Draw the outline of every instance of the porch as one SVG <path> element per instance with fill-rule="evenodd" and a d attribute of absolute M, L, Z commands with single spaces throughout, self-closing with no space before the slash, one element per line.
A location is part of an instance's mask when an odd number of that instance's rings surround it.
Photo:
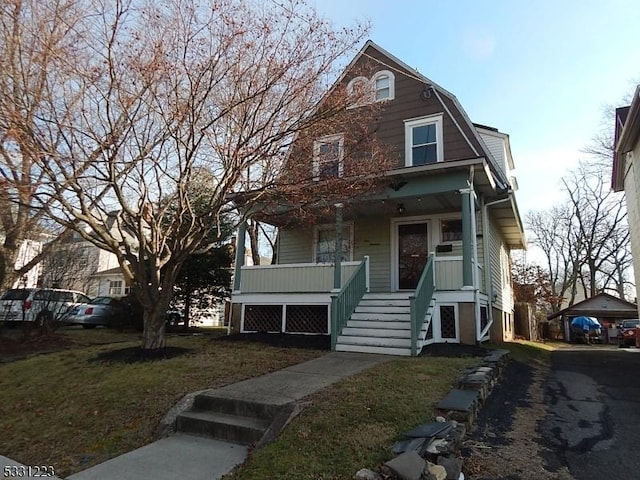
<path fill-rule="evenodd" d="M 414 290 L 372 291 L 370 284 L 370 261 L 368 256 L 358 262 L 341 262 L 339 276 L 333 263 L 308 263 L 241 267 L 232 299 L 237 332 L 278 332 L 294 334 L 316 334 L 331 335 L 333 350 L 392 354 L 397 355 L 417 355 L 425 345 L 438 342 L 459 343 L 473 343 L 487 339 L 489 328 L 489 300 L 484 291 L 484 275 L 482 266 L 474 262 L 476 287 L 464 285 L 463 262 L 461 257 L 439 257 L 431 253 Z M 340 288 L 334 288 L 338 276 Z"/>

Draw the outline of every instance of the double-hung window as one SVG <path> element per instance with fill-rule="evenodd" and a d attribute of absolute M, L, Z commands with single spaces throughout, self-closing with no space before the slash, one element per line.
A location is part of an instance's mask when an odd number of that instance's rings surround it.
<path fill-rule="evenodd" d="M 405 145 L 406 166 L 419 166 L 443 161 L 442 117 L 442 114 L 405 121 Z"/>
<path fill-rule="evenodd" d="M 441 228 L 441 240 L 443 243 L 458 242 L 462 241 L 462 219 L 447 219 L 445 220 L 441 220 L 440 224 Z"/>
<path fill-rule="evenodd" d="M 372 79 L 372 85 L 375 91 L 375 101 L 394 100 L 395 92 L 395 79 L 393 73 L 386 70 L 375 73 Z"/>
<path fill-rule="evenodd" d="M 324 179 L 332 177 L 340 177 L 343 173 L 344 136 L 340 134 L 338 135 L 332 135 L 320 138 L 314 142 L 313 176 L 315 180 Z"/>

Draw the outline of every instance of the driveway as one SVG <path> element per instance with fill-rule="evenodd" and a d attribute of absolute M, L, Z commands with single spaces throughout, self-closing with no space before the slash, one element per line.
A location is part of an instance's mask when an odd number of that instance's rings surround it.
<path fill-rule="evenodd" d="M 547 415 L 540 424 L 541 437 L 552 453 L 548 458 L 549 464 L 566 465 L 576 480 L 584 480 L 596 478 L 640 478 L 640 398 L 640 348 L 621 349 L 610 346 L 576 346 L 555 352 L 552 357 L 552 367 L 545 385 L 545 403 L 547 407 Z"/>
<path fill-rule="evenodd" d="M 504 372 L 503 378 L 481 410 L 476 425 L 465 443 L 467 458 L 465 462 L 469 480 L 589 480 L 603 478 L 626 480 L 640 477 L 640 349 L 619 349 L 614 346 L 592 345 L 575 345 L 553 352 L 551 367 L 512 361 Z"/>

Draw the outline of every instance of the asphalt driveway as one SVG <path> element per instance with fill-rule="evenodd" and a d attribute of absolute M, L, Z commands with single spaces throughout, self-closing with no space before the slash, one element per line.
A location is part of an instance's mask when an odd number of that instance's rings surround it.
<path fill-rule="evenodd" d="M 547 408 L 547 414 L 540 424 L 541 439 L 552 453 L 548 457 L 548 464 L 566 465 L 575 480 L 588 480 L 596 478 L 627 479 L 640 478 L 640 393 L 640 348 L 620 349 L 613 346 L 593 346 L 579 345 L 553 353 L 551 370 L 546 380 L 544 401 Z"/>

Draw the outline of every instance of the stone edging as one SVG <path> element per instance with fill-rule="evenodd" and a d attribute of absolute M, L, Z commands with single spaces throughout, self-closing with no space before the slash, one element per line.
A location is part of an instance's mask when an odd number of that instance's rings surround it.
<path fill-rule="evenodd" d="M 391 478 L 403 480 L 463 480 L 462 463 L 459 452 L 464 437 L 475 421 L 478 411 L 484 403 L 497 383 L 509 358 L 509 350 L 494 350 L 484 358 L 480 365 L 467 369 L 458 380 L 457 388 L 453 389 L 437 404 L 435 412 L 435 421 L 423 424 L 404 434 L 407 439 L 397 442 L 393 447 L 393 451 L 397 456 L 384 464 L 382 474 L 368 469 L 362 469 L 355 474 L 356 480 L 379 480 Z"/>

